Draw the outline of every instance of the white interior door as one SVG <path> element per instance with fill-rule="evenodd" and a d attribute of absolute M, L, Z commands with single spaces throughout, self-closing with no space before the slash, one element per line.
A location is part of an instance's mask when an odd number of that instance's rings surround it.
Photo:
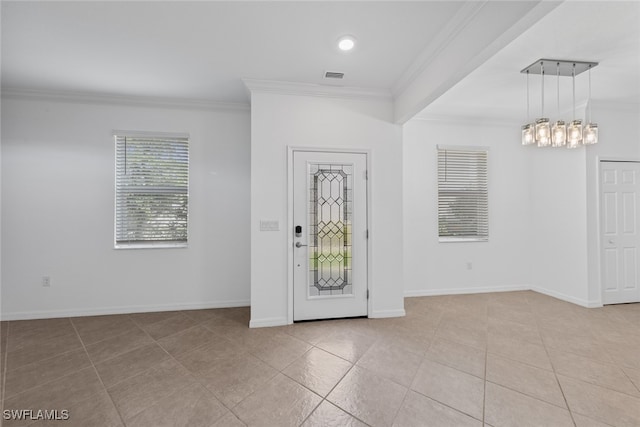
<path fill-rule="evenodd" d="M 638 229 L 640 218 L 640 210 L 638 206 L 640 199 L 640 162 L 617 162 L 601 161 L 600 166 L 600 176 L 601 190 L 600 195 L 601 217 L 601 263 L 603 295 L 603 303 L 608 304 L 634 302 L 640 301 L 639 271 L 640 261 L 640 233 Z"/>
<path fill-rule="evenodd" d="M 367 155 L 363 153 L 346 153 L 293 151 L 293 219 L 294 225 L 293 272 L 293 321 L 302 320 L 362 316 L 367 314 Z"/>

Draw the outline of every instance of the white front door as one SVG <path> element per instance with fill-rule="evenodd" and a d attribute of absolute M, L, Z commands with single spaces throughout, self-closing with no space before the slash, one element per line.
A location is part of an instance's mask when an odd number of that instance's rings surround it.
<path fill-rule="evenodd" d="M 363 316 L 367 314 L 367 155 L 363 153 L 348 153 L 293 151 L 293 158 L 293 260 L 293 321 L 304 320 Z"/>
<path fill-rule="evenodd" d="M 640 301 L 640 285 L 639 281 L 640 255 L 640 208 L 638 204 L 640 200 L 640 162 L 623 162 L 601 161 L 600 166 L 600 178 L 601 188 L 600 195 L 601 217 L 601 263 L 603 295 L 603 304 L 609 304 L 635 302 Z"/>

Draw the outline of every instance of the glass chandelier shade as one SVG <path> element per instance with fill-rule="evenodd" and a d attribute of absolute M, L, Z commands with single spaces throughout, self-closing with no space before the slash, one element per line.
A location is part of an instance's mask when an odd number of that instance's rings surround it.
<path fill-rule="evenodd" d="M 590 65 L 588 70 L 589 74 L 589 95 L 588 100 L 589 122 L 584 126 L 583 133 L 583 145 L 592 145 L 598 143 L 598 128 L 597 124 L 592 122 L 591 117 L 591 70 L 592 66 Z"/>
<path fill-rule="evenodd" d="M 551 133 L 552 145 L 554 147 L 560 147 L 566 145 L 567 137 L 567 127 L 564 121 L 560 120 L 554 122 Z"/>
<path fill-rule="evenodd" d="M 530 145 L 535 143 L 535 124 L 528 123 L 528 124 L 522 126 L 522 145 Z"/>
<path fill-rule="evenodd" d="M 584 145 L 594 144 L 598 142 L 598 124 L 591 122 L 591 68 L 599 64 L 595 62 L 541 59 L 520 71 L 527 74 L 527 122 L 521 126 L 521 145 L 536 145 L 540 147 L 561 147 L 574 148 Z M 545 70 L 556 65 L 557 85 L 557 115 L 560 116 L 560 76 L 567 76 L 572 77 L 573 120 L 566 122 L 559 117 L 552 122 L 545 114 L 545 92 L 544 88 L 545 78 Z M 575 76 L 587 70 L 589 71 L 589 100 L 587 104 L 588 108 L 588 123 L 583 125 L 583 120 L 576 118 L 576 101 Z M 529 73 L 536 74 L 541 74 L 541 116 L 532 122 L 529 114 Z"/>
<path fill-rule="evenodd" d="M 567 129 L 567 148 L 576 148 L 581 145 L 582 139 L 582 120 L 573 120 L 569 125 Z"/>
<path fill-rule="evenodd" d="M 567 132 L 567 148 L 577 148 L 582 141 L 582 120 L 575 120 L 575 64 L 573 64 L 572 75 L 573 99 L 573 118 L 574 118 L 568 127 Z"/>
<path fill-rule="evenodd" d="M 551 145 L 551 132 L 549 120 L 548 118 L 541 118 L 536 120 L 535 125 L 535 139 L 538 147 L 545 147 Z"/>
<path fill-rule="evenodd" d="M 541 71 L 541 117 L 535 121 L 535 140 L 539 148 L 540 147 L 545 147 L 551 145 L 551 130 L 550 126 L 549 119 L 544 117 L 544 69 L 543 62 L 540 63 Z"/>
<path fill-rule="evenodd" d="M 522 126 L 522 130 L 521 139 L 522 145 L 530 145 L 535 143 L 535 123 L 530 123 L 529 98 L 529 72 L 527 71 L 527 115 L 527 119 L 528 123 Z"/>
<path fill-rule="evenodd" d="M 557 120 L 552 127 L 551 133 L 552 147 L 561 147 L 566 145 L 567 129 L 565 122 L 561 120 Z M 556 65 L 557 69 L 557 111 L 558 117 L 560 114 L 560 64 L 559 61 Z"/>
<path fill-rule="evenodd" d="M 583 133 L 583 145 L 589 145 L 596 144 L 598 141 L 598 128 L 597 124 L 593 123 L 589 123 L 584 126 Z"/>

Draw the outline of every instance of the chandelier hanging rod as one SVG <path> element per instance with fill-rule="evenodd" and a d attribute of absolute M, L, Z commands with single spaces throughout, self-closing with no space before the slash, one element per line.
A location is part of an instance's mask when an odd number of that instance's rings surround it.
<path fill-rule="evenodd" d="M 541 74 L 541 69 L 555 69 L 559 66 L 559 75 L 569 77 L 573 76 L 574 68 L 575 63 L 575 76 L 580 75 L 579 74 L 595 67 L 600 63 L 596 62 L 592 62 L 573 60 L 542 59 L 539 59 L 520 71 L 520 73 Z"/>

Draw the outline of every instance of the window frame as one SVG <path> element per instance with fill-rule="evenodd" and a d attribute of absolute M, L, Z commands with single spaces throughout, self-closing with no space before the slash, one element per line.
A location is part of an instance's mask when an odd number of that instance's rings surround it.
<path fill-rule="evenodd" d="M 114 154 L 114 249 L 152 249 L 175 248 L 188 248 L 189 243 L 190 205 L 190 145 L 191 141 L 189 133 L 175 133 L 113 130 Z M 186 142 L 187 154 L 186 175 L 187 181 L 186 188 L 186 192 L 179 194 L 186 194 L 186 218 L 185 222 L 186 236 L 185 240 L 141 240 L 128 242 L 123 240 L 118 241 L 118 184 L 119 180 L 118 169 L 118 142 L 121 138 L 144 139 L 165 139 L 169 140 L 174 139 L 181 142 Z M 164 194 L 172 194 L 168 192 Z"/>
<path fill-rule="evenodd" d="M 436 156 L 437 214 L 437 229 L 439 243 L 489 242 L 489 147 L 481 146 L 436 145 Z M 446 151 L 455 152 L 470 156 L 474 153 L 484 153 L 484 164 L 479 166 L 484 168 L 484 175 L 481 179 L 473 183 L 481 187 L 474 192 L 483 196 L 478 199 L 482 204 L 483 215 L 476 214 L 476 218 L 478 218 L 482 224 L 477 226 L 476 234 L 470 234 L 455 236 L 441 234 L 442 219 L 445 214 L 442 210 L 443 201 L 441 198 L 442 189 L 441 174 L 441 153 Z M 456 190 L 450 189 L 446 192 L 455 194 Z"/>

